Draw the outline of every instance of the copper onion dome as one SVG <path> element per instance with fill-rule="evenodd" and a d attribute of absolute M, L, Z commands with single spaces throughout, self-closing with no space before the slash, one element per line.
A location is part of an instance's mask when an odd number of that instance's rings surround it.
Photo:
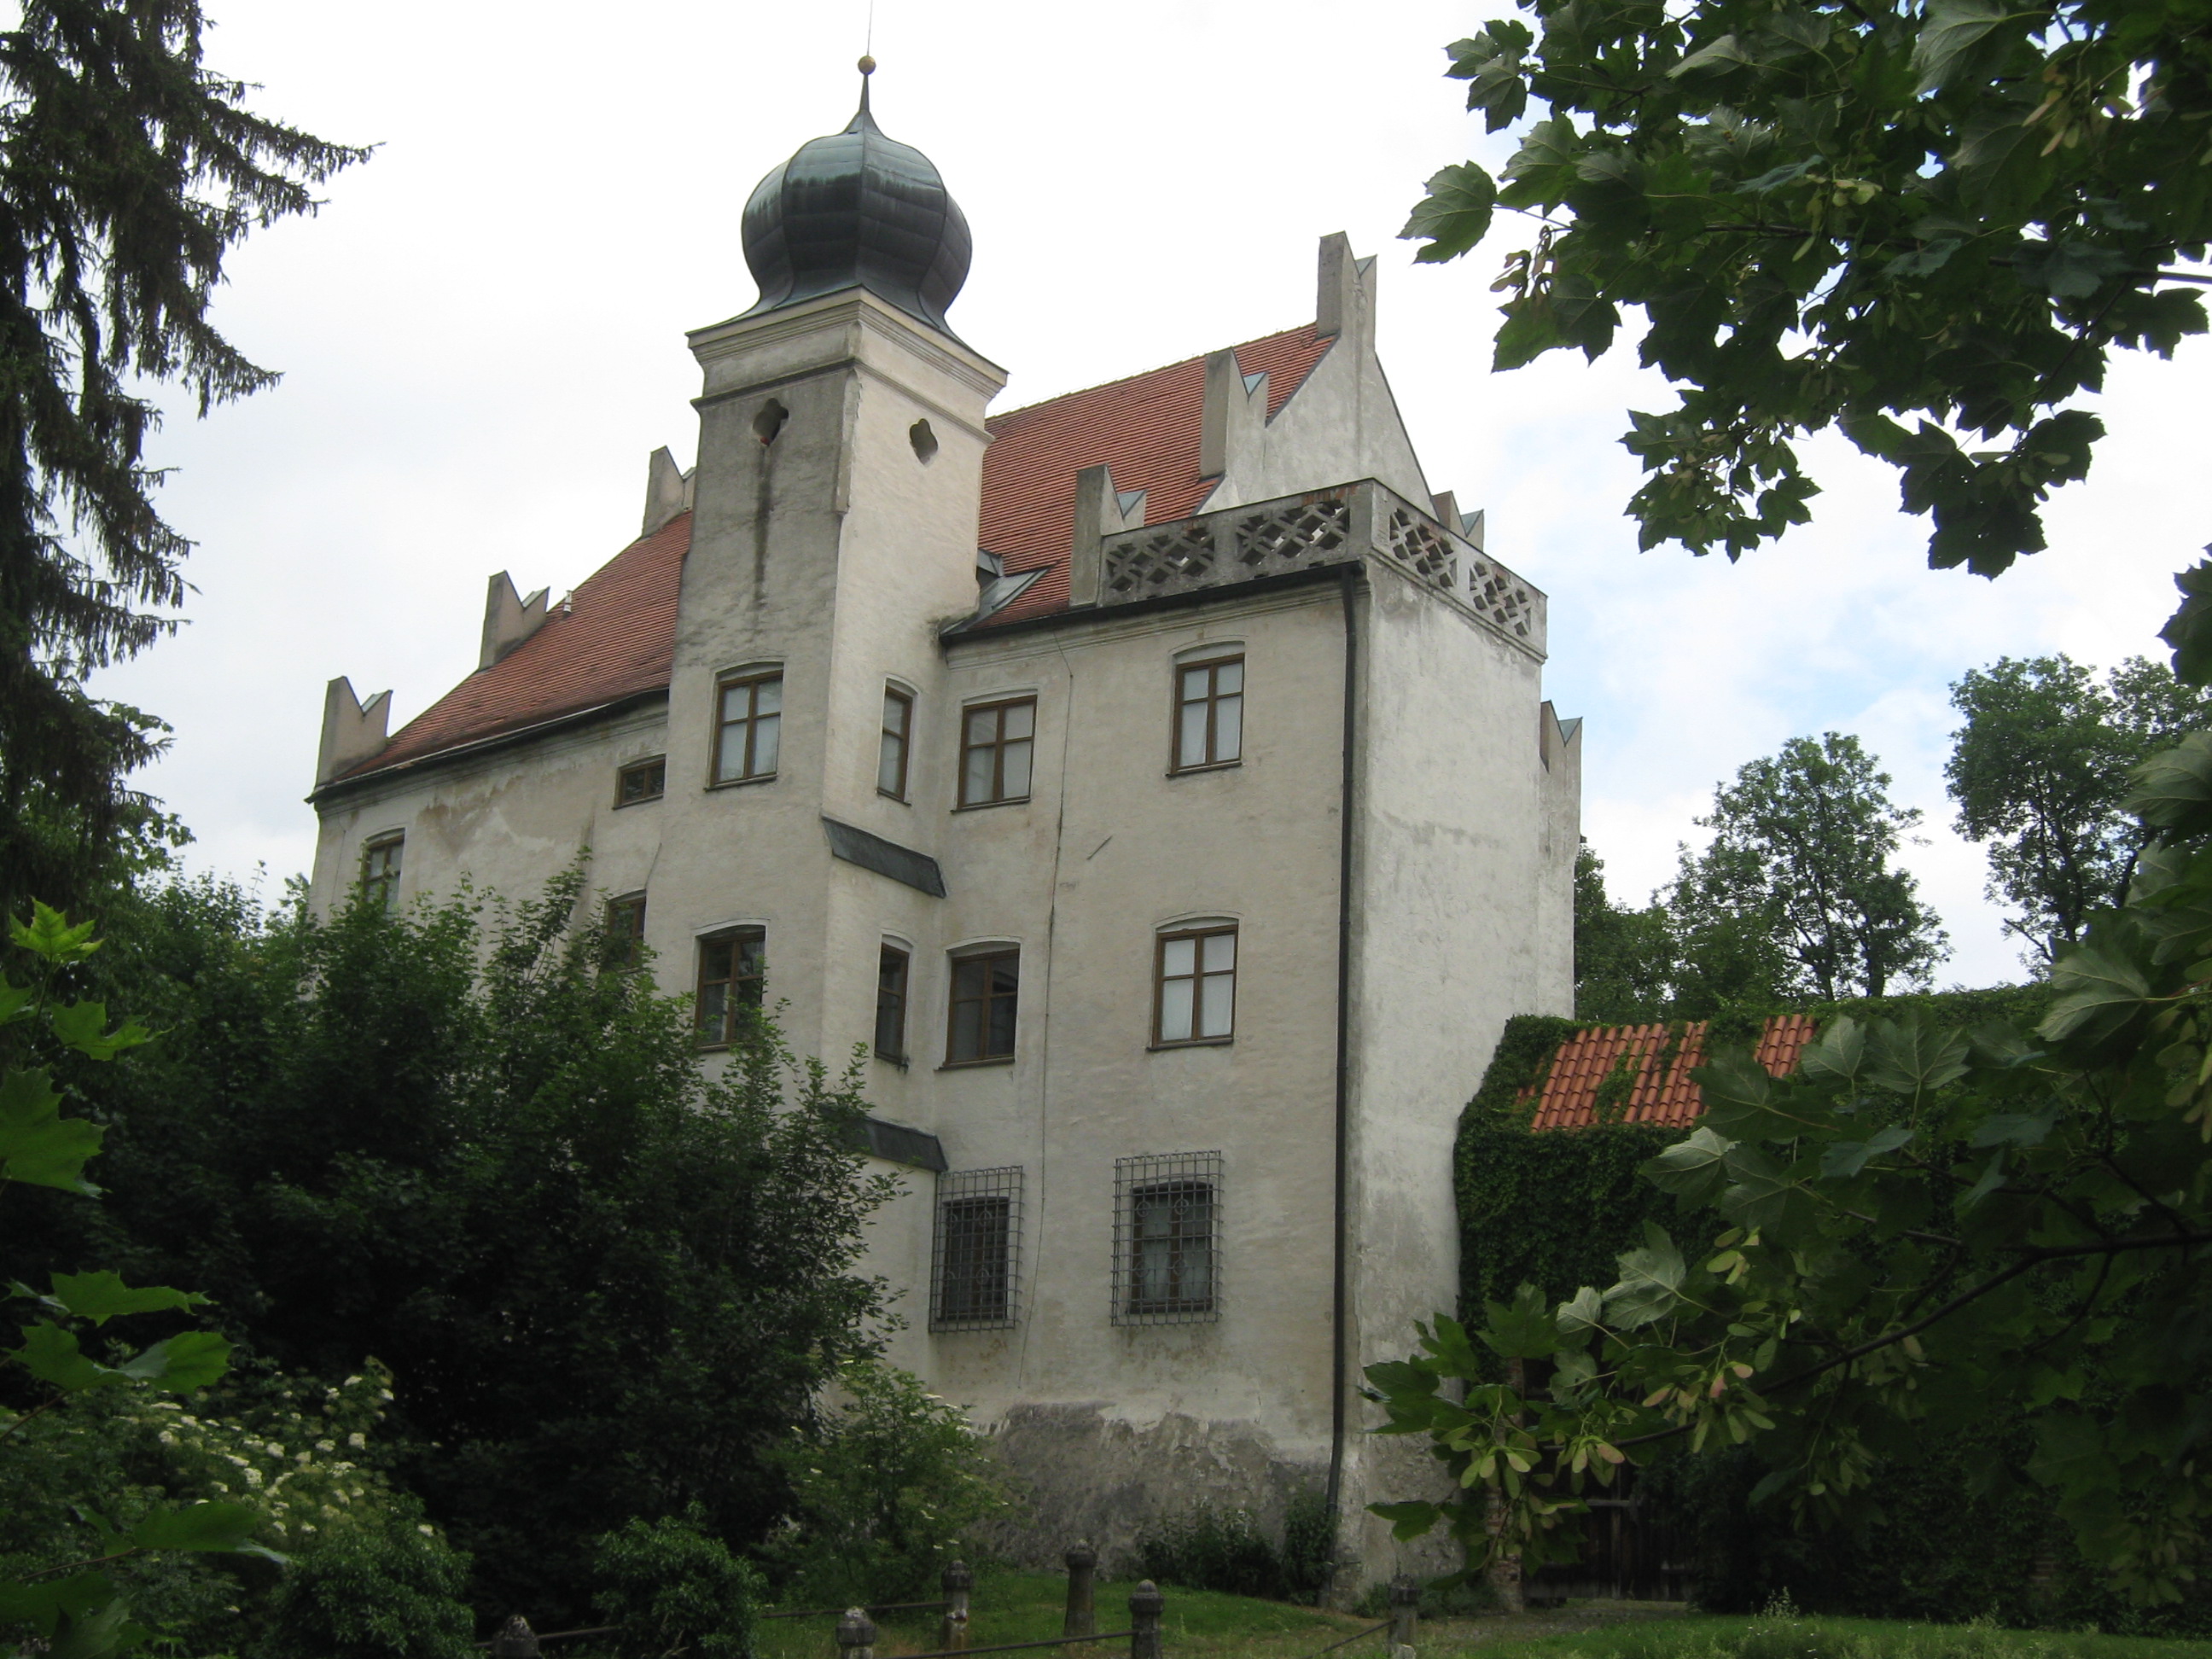
<path fill-rule="evenodd" d="M 886 137 L 872 121 L 865 77 L 859 111 L 845 131 L 808 142 L 757 185 L 743 212 L 742 237 L 745 258 L 761 295 L 744 316 L 757 316 L 849 289 L 860 288 L 948 335 L 945 313 L 965 282 L 973 250 L 968 224 L 933 164 L 919 150 Z M 864 78 L 874 64 L 863 59 Z"/>

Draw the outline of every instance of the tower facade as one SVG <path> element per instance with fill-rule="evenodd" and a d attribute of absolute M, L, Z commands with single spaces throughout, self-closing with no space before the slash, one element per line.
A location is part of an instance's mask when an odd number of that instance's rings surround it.
<path fill-rule="evenodd" d="M 1024 1535 L 1048 1554 L 1079 1533 L 1112 1552 L 1148 1522 L 1206 1500 L 1276 1514 L 1303 1487 L 1330 1495 L 1355 1582 L 1411 1565 L 1363 1505 L 1423 1489 L 1427 1462 L 1366 1437 L 1358 1368 L 1408 1347 L 1413 1324 L 1455 1302 L 1452 1128 L 1506 1017 L 1568 1010 L 1579 735 L 1540 699 L 1544 597 L 1483 550 L 1480 520 L 1428 489 L 1373 351 L 1374 268 L 1324 238 L 1313 323 L 996 417 L 986 410 L 1006 378 L 945 322 L 968 263 L 968 228 L 926 157 L 882 136 L 865 104 L 850 128 L 803 148 L 755 191 L 744 224 L 760 302 L 689 337 L 703 374 L 696 469 L 653 457 L 642 535 L 557 607 L 493 578 L 478 669 L 400 732 L 333 681 L 314 799 L 322 819 L 314 902 L 328 907 L 365 878 L 400 901 L 459 883 L 527 891 L 587 848 L 593 880 L 669 989 L 691 994 L 710 1050 L 766 984 L 797 1047 L 830 1057 L 868 1048 L 871 1153 L 905 1178 L 871 1236 L 872 1264 L 903 1292 L 892 1356 L 991 1427 L 1040 1510 Z"/>

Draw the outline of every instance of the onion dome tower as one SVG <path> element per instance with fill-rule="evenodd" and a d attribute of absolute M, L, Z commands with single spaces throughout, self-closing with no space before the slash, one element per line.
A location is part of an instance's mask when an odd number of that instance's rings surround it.
<path fill-rule="evenodd" d="M 861 58 L 862 94 L 858 112 L 842 132 L 811 140 L 760 181 L 744 207 L 742 222 L 744 255 L 760 290 L 760 299 L 744 316 L 756 317 L 857 286 L 948 336 L 945 313 L 964 283 L 973 252 L 969 226 L 935 167 L 921 151 L 884 136 L 871 117 L 867 78 L 875 67 L 872 58 Z"/>

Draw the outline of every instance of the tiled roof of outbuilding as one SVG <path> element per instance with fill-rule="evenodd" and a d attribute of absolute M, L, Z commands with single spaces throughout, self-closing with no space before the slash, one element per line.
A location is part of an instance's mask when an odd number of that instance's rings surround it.
<path fill-rule="evenodd" d="M 1066 609 L 1077 473 L 1105 464 L 1119 491 L 1146 490 L 1147 522 L 1170 522 L 1200 511 L 1217 480 L 1199 473 L 1206 358 L 1202 356 L 993 417 L 987 422 L 994 437 L 985 454 L 978 545 L 1001 557 L 1008 574 L 1042 568 L 1041 579 L 983 625 L 994 626 Z M 1317 336 L 1310 324 L 1234 347 L 1242 374 L 1268 375 L 1267 416 L 1273 418 L 1336 339 Z"/>
<path fill-rule="evenodd" d="M 385 749 L 344 775 L 355 777 L 660 688 L 669 684 L 679 586 L 692 521 L 688 512 L 626 549 L 586 580 L 534 633 L 493 665 L 473 673 L 396 734 Z"/>
<path fill-rule="evenodd" d="M 1198 473 L 1206 359 L 1202 356 L 991 418 L 994 441 L 985 453 L 977 545 L 1001 556 L 1009 574 L 1042 569 L 1047 574 L 988 623 L 991 626 L 1066 609 L 1077 472 L 1091 465 L 1109 465 L 1118 489 L 1147 491 L 1146 519 L 1161 523 L 1197 512 L 1217 481 Z M 691 517 L 686 513 L 623 550 L 577 588 L 566 606 L 501 660 L 470 676 L 395 735 L 385 750 L 343 775 L 353 779 L 668 685 L 683 562 L 689 546 Z M 1272 419 L 1334 342 L 1307 325 L 1235 347 L 1242 373 L 1268 375 L 1267 415 Z"/>
<path fill-rule="evenodd" d="M 1704 1100 L 1690 1073 L 1705 1064 L 1707 1021 L 1682 1026 L 1674 1054 L 1662 1073 L 1671 1028 L 1660 1024 L 1590 1027 L 1568 1036 L 1558 1049 L 1540 1093 L 1523 1093 L 1522 1101 L 1534 1101 L 1531 1127 L 1537 1129 L 1583 1127 L 1596 1123 L 1598 1089 L 1625 1055 L 1635 1067 L 1634 1079 L 1618 1121 L 1686 1127 L 1704 1113 Z M 1818 1032 L 1817 1021 L 1805 1014 L 1770 1016 L 1753 1053 L 1759 1062 L 1778 1077 L 1794 1072 L 1802 1051 Z"/>

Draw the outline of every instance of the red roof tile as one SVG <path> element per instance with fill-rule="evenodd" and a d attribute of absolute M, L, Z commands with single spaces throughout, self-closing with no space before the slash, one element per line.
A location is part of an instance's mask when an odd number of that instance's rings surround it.
<path fill-rule="evenodd" d="M 343 775 L 358 777 L 428 755 L 668 685 L 680 582 L 690 532 L 691 515 L 684 514 L 649 537 L 636 541 L 586 580 L 538 630 L 492 666 L 472 674 L 395 735 L 386 749 Z"/>
<path fill-rule="evenodd" d="M 992 626 L 1066 609 L 1077 473 L 1089 466 L 1106 465 L 1119 491 L 1146 490 L 1146 520 L 1170 522 L 1199 512 L 1218 480 L 1199 474 L 1206 359 L 1203 356 L 993 417 L 987 422 L 994 437 L 985 454 L 978 545 L 1000 556 L 1009 574 L 1042 568 L 1046 573 L 1013 603 L 988 618 Z M 1272 419 L 1333 343 L 1310 324 L 1235 347 L 1241 373 L 1268 375 L 1267 416 Z"/>
<path fill-rule="evenodd" d="M 1689 1074 L 1705 1063 L 1706 1021 L 1684 1025 L 1671 1063 L 1661 1070 L 1671 1030 L 1662 1024 L 1592 1027 L 1569 1036 L 1558 1050 L 1540 1094 L 1525 1091 L 1520 1099 L 1535 1103 L 1530 1126 L 1536 1129 L 1583 1127 L 1597 1123 L 1597 1091 L 1625 1055 L 1636 1072 L 1619 1121 L 1686 1127 L 1704 1113 L 1702 1093 Z M 1778 1078 L 1795 1070 L 1802 1051 L 1817 1033 L 1817 1022 L 1808 1015 L 1771 1016 L 1754 1050 L 1756 1059 Z"/>
<path fill-rule="evenodd" d="M 977 545 L 1001 556 L 1010 574 L 1042 568 L 1046 575 L 990 622 L 999 623 L 1066 609 L 1077 472 L 1093 465 L 1108 464 L 1118 489 L 1147 491 L 1146 520 L 1162 523 L 1197 512 L 1217 481 L 1198 474 L 1206 358 L 1200 356 L 991 418 L 994 441 L 986 452 Z M 381 752 L 343 775 L 354 778 L 668 684 L 679 587 L 691 522 L 688 513 L 625 550 L 576 589 L 567 607 L 493 667 L 474 673 L 399 732 Z M 1307 325 L 1234 348 L 1243 374 L 1268 375 L 1268 417 L 1273 418 L 1333 343 Z"/>

